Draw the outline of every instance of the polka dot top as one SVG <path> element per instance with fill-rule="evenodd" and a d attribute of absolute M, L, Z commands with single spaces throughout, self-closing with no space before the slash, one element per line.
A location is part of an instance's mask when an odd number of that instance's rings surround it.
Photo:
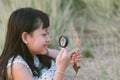
<path fill-rule="evenodd" d="M 50 68 L 49 69 L 47 68 L 43 68 L 40 73 L 41 73 L 41 76 L 39 78 L 34 76 L 33 76 L 34 80 L 53 80 L 54 75 L 56 70 L 55 61 L 53 60 L 51 60 L 52 63 Z M 14 59 L 13 64 L 16 63 L 21 63 L 26 66 L 26 68 L 30 71 L 31 75 L 33 75 L 32 72 L 30 68 L 23 58 L 20 56 L 18 56 Z M 40 64 L 39 60 L 37 56 L 34 56 L 34 64 L 37 68 Z M 12 62 L 12 57 L 8 62 L 8 63 L 7 67 L 11 66 Z"/>

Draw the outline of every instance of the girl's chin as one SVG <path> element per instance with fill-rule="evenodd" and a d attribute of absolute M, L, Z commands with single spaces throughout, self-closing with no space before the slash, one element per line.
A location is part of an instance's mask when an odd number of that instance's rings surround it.
<path fill-rule="evenodd" d="M 46 50 L 42 52 L 42 55 L 46 55 L 48 51 L 47 52 L 47 48 Z"/>

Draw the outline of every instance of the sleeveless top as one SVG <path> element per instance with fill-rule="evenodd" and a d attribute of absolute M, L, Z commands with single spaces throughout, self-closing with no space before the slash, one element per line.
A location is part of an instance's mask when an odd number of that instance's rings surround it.
<path fill-rule="evenodd" d="M 26 67 L 30 72 L 34 79 L 35 80 L 53 80 L 54 75 L 56 70 L 55 61 L 53 60 L 51 60 L 51 66 L 48 70 L 48 68 L 44 68 L 40 71 L 41 75 L 39 78 L 34 76 L 33 76 L 32 72 L 30 68 L 26 62 L 22 57 L 18 55 L 14 60 L 13 63 L 12 63 L 12 59 L 14 58 L 10 58 L 10 60 L 8 62 L 7 69 L 10 65 L 11 67 L 11 64 L 18 63 L 21 63 L 26 66 Z M 37 56 L 34 56 L 34 64 L 37 68 L 40 64 L 39 60 Z"/>

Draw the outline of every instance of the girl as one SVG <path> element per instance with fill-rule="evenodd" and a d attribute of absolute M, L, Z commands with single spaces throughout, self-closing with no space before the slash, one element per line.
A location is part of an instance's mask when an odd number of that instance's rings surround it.
<path fill-rule="evenodd" d="M 64 73 L 70 62 L 73 63 L 79 62 L 81 59 L 81 55 L 75 50 L 72 51 L 68 53 L 66 49 L 61 49 L 59 53 L 58 51 L 52 49 L 48 49 L 48 46 L 50 39 L 48 36 L 49 31 L 48 26 L 49 28 L 49 19 L 47 14 L 39 10 L 31 8 L 22 8 L 13 12 L 10 17 L 8 22 L 8 26 L 5 44 L 2 54 L 0 58 L 0 75 L 3 80 L 54 80 L 63 80 L 64 76 Z M 55 64 L 55 60 L 56 58 L 56 62 Z"/>

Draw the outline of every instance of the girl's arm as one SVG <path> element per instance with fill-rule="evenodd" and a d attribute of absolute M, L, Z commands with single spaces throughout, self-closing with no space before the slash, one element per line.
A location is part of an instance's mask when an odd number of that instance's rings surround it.
<path fill-rule="evenodd" d="M 8 80 L 14 80 L 12 79 L 17 80 L 34 80 L 31 74 L 26 66 L 21 63 L 15 63 L 12 65 L 12 69 L 11 71 L 11 66 L 7 68 L 7 76 L 8 74 L 7 79 Z"/>
<path fill-rule="evenodd" d="M 58 50 L 48 48 L 48 56 L 52 57 L 52 58 L 56 59 L 57 56 L 60 51 Z"/>

